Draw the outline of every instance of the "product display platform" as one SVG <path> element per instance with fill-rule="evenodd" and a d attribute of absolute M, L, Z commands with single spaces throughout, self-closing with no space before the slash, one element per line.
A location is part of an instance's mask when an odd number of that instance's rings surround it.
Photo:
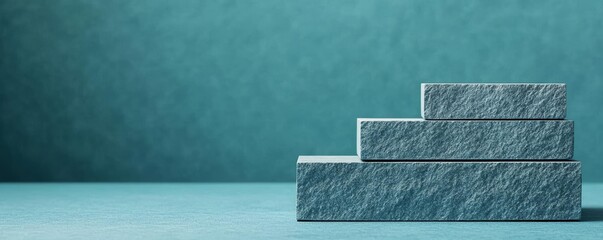
<path fill-rule="evenodd" d="M 584 183 L 582 198 L 582 221 L 535 221 L 440 222 L 297 222 L 296 217 L 296 183 L 55 183 L 12 184 L 0 184 L 0 239 L 242 239 L 340 239 L 482 239 L 486 238 L 505 239 L 603 239 L 603 183 Z"/>

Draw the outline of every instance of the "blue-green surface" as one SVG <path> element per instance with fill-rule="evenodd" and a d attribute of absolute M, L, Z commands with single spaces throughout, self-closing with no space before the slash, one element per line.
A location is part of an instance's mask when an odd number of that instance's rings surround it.
<path fill-rule="evenodd" d="M 420 82 L 566 82 L 568 91 L 568 118 L 576 121 L 575 158 L 584 161 L 584 181 L 602 181 L 603 131 L 603 56 L 603 0 L 566 1 L 552 0 L 268 0 L 26 0 L 0 0 L 0 181 L 294 181 L 297 155 L 343 155 L 355 153 L 355 126 L 357 117 L 420 117 Z"/>
<path fill-rule="evenodd" d="M 248 183 L 244 184 L 0 184 L 0 239 L 176 239 L 355 239 L 573 239 L 603 239 L 603 184 L 585 184 L 583 188 L 583 221 L 577 222 L 297 222 L 295 216 L 295 183 Z"/>

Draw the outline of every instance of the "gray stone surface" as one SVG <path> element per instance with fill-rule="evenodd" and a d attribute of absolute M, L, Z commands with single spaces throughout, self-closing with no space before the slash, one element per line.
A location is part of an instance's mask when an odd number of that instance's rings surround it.
<path fill-rule="evenodd" d="M 475 161 L 455 162 L 362 162 L 357 156 L 300 156 L 297 162 L 297 219 L 330 221 L 347 220 L 361 221 L 366 220 L 426 220 L 430 221 L 447 220 L 579 220 L 581 215 L 581 164 L 576 161 L 535 161 L 479 162 Z"/>
<path fill-rule="evenodd" d="M 516 120 L 512 121 L 496 120 L 440 120 L 434 121 L 418 119 L 358 119 L 357 154 L 364 160 L 520 160 L 524 159 L 547 160 L 571 159 L 573 155 L 574 135 L 573 121 L 567 120 Z"/>
<path fill-rule="evenodd" d="M 421 93 L 422 116 L 426 119 L 564 119 L 566 115 L 566 84 L 422 84 Z"/>

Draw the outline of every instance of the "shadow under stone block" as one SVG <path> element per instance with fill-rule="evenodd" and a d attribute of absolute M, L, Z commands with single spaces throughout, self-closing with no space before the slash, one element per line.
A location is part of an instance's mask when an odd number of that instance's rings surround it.
<path fill-rule="evenodd" d="M 434 83 L 421 84 L 421 101 L 422 117 L 426 119 L 565 119 L 567 102 L 566 85 L 557 83 L 545 84 L 491 84 L 469 83 L 462 84 Z"/>
<path fill-rule="evenodd" d="M 376 160 L 562 160 L 571 159 L 573 155 L 574 135 L 574 123 L 570 120 L 440 120 L 405 119 L 367 119 L 357 119 L 357 153 L 360 158 L 367 161 Z"/>
<path fill-rule="evenodd" d="M 297 220 L 333 221 L 415 221 L 498 220 L 579 220 L 581 215 L 581 164 L 577 161 L 520 161 L 498 162 L 487 161 L 421 162 L 363 162 L 356 156 L 299 156 L 297 163 Z"/>

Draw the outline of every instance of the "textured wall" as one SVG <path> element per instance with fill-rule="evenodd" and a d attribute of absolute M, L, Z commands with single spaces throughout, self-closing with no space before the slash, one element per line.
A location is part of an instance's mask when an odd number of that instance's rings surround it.
<path fill-rule="evenodd" d="M 316 0 L 306 1 L 257 0 L 159 1 L 111 0 L 30 1 L 0 0 L 0 180 L 11 181 L 294 181 L 295 163 L 298 154 L 355 154 L 356 117 L 420 117 L 420 82 L 566 82 L 568 86 L 568 118 L 576 120 L 575 158 L 583 161 L 584 181 L 603 181 L 603 110 L 603 1 L 468 1 L 359 1 Z"/>

